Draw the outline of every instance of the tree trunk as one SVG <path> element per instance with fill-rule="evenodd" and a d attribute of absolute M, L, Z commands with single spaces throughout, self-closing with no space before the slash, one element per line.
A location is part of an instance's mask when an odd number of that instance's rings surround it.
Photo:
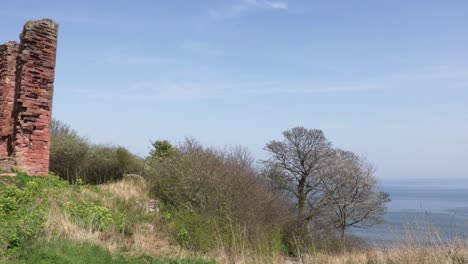
<path fill-rule="evenodd" d="M 343 225 L 342 223 L 341 230 L 341 236 L 340 238 L 342 246 L 343 251 L 347 250 L 346 249 L 346 221 Z"/>
<path fill-rule="evenodd" d="M 298 224 L 299 224 L 301 228 L 303 228 L 305 223 L 304 222 L 304 211 L 307 197 L 306 196 L 305 189 L 306 181 L 306 177 L 301 177 L 301 178 L 298 185 Z"/>
<path fill-rule="evenodd" d="M 347 208 L 346 203 L 341 210 L 341 214 L 342 218 L 341 219 L 341 240 L 343 251 L 347 250 L 346 249 L 346 235 L 347 221 L 347 217 L 348 213 L 347 212 Z"/>

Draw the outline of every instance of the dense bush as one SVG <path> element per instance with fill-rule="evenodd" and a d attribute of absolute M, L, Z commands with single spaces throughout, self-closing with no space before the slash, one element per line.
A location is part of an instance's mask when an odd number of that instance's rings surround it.
<path fill-rule="evenodd" d="M 85 138 L 80 136 L 67 125 L 54 119 L 52 123 L 51 140 L 50 163 L 50 170 L 65 179 L 72 183 L 79 181 L 94 184 L 102 183 L 114 180 L 121 179 L 125 173 L 141 173 L 143 166 L 143 160 L 137 157 L 124 148 L 107 145 L 100 145 L 92 144 Z"/>
<path fill-rule="evenodd" d="M 169 155 L 151 162 L 145 172 L 149 183 L 152 187 L 151 193 L 162 201 L 165 211 L 173 214 L 172 219 L 175 223 L 174 234 L 177 240 L 185 247 L 206 250 L 216 245 L 214 239 L 228 247 L 232 247 L 236 244 L 246 244 L 258 250 L 262 247 L 267 247 L 269 252 L 281 249 L 281 231 L 290 218 L 289 204 L 262 178 L 258 174 L 248 153 L 243 148 L 237 148 L 230 150 L 217 150 L 203 147 L 192 140 L 188 140 Z"/>

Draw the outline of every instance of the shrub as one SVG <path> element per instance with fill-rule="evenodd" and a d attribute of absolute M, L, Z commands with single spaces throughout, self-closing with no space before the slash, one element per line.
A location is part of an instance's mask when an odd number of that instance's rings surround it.
<path fill-rule="evenodd" d="M 116 156 L 119 166 L 124 172 L 124 174 L 137 174 L 142 175 L 143 173 L 144 164 L 144 160 L 138 157 L 131 153 L 126 149 L 122 147 L 118 147 L 116 150 Z"/>
<path fill-rule="evenodd" d="M 185 227 L 176 230 L 175 236 L 181 245 L 204 250 L 212 245 L 206 242 L 206 238 L 194 238 L 203 232 L 207 232 L 207 237 L 211 239 L 211 230 L 215 230 L 217 238 L 222 240 L 226 247 L 242 240 L 241 244 L 247 244 L 255 249 L 269 247 L 272 251 L 282 247 L 275 242 L 280 240 L 279 231 L 289 220 L 289 203 L 281 196 L 264 180 L 258 174 L 249 155 L 244 149 L 240 148 L 224 151 L 209 148 L 205 148 L 194 141 L 188 140 L 169 155 L 151 163 L 145 172 L 149 183 L 152 187 L 151 194 L 160 199 L 164 206 L 164 210 L 170 212 L 176 227 Z M 205 218 L 205 225 L 197 225 L 202 221 L 198 218 Z M 188 223 L 195 227 L 188 228 Z M 241 232 L 242 237 L 237 236 Z"/>
<path fill-rule="evenodd" d="M 119 162 L 117 155 L 117 148 L 112 146 L 100 145 L 94 145 L 90 146 L 85 162 L 85 170 L 82 177 L 86 183 L 94 184 L 98 184 L 117 180 L 123 178 L 124 173 L 124 169 Z"/>
<path fill-rule="evenodd" d="M 86 161 L 90 145 L 86 138 L 80 136 L 66 124 L 63 123 L 57 120 L 52 120 L 50 156 L 50 171 L 54 172 L 70 182 L 75 183 L 76 181 L 85 170 L 86 166 L 85 161 Z"/>
<path fill-rule="evenodd" d="M 216 244 L 216 233 L 214 227 L 213 219 L 208 216 L 204 215 L 200 213 L 192 212 L 182 210 L 180 211 L 175 211 L 173 215 L 173 219 L 175 224 L 174 232 L 176 241 L 183 247 L 187 249 L 199 251 L 206 252 L 213 248 Z"/>
<path fill-rule="evenodd" d="M 117 147 L 109 145 L 99 145 L 90 143 L 86 138 L 80 136 L 67 125 L 54 119 L 52 123 L 51 139 L 50 162 L 50 170 L 65 179 L 74 184 L 81 181 L 92 184 L 98 184 L 121 179 L 125 173 L 141 173 L 143 166 L 143 160 L 132 154 L 123 147 Z"/>

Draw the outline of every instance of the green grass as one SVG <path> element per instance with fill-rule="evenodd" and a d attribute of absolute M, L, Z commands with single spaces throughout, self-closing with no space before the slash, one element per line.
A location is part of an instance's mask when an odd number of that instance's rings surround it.
<path fill-rule="evenodd" d="M 107 250 L 91 243 L 77 242 L 63 240 L 46 243 L 36 243 L 31 246 L 26 248 L 20 252 L 17 256 L 6 259 L 4 263 L 9 263 L 16 264 L 23 263 L 46 264 L 52 263 L 69 264 L 87 264 L 91 263 L 96 264 L 107 264 L 111 263 L 118 264 L 122 264 L 126 263 L 133 264 L 141 263 L 150 264 L 213 264 L 216 262 L 210 261 L 187 259 L 159 259 L 148 256 L 126 256 L 122 254 L 113 254 Z"/>

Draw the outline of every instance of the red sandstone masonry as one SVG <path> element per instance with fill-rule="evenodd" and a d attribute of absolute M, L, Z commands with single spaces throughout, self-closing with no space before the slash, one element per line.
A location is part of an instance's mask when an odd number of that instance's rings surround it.
<path fill-rule="evenodd" d="M 12 146 L 13 130 L 14 125 L 13 124 L 12 116 L 15 98 L 15 79 L 16 61 L 18 54 L 19 44 L 14 42 L 10 42 L 0 46 L 0 157 L 4 157 L 11 156 L 13 150 Z"/>
<path fill-rule="evenodd" d="M 20 37 L 20 44 L 10 42 L 0 48 L 0 115 L 1 119 L 0 124 L 0 160 L 9 157 L 15 157 L 17 167 L 31 175 L 47 175 L 49 167 L 50 137 L 51 117 L 55 63 L 56 55 L 58 24 L 48 19 L 27 22 Z"/>

